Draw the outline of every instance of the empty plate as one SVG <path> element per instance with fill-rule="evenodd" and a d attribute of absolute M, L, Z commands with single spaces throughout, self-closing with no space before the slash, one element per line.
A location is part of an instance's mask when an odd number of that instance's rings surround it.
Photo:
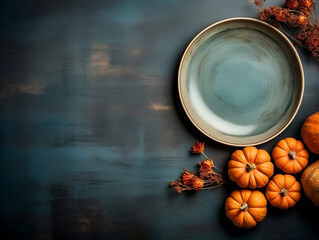
<path fill-rule="evenodd" d="M 178 86 L 180 98 L 184 109 L 191 122 L 204 134 L 215 141 L 234 146 L 245 146 L 261 144 L 273 138 L 279 134 L 291 123 L 297 112 L 302 100 L 304 88 L 304 79 L 302 65 L 297 52 L 289 40 L 278 30 L 272 26 L 259 20 L 247 18 L 233 18 L 218 22 L 201 31 L 191 42 L 185 51 L 180 64 L 178 78 Z"/>

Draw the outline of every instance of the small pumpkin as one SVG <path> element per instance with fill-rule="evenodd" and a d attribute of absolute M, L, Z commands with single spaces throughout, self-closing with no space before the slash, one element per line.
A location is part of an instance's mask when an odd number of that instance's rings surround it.
<path fill-rule="evenodd" d="M 318 160 L 308 166 L 302 173 L 301 178 L 301 183 L 306 196 L 317 206 L 319 207 L 319 160 Z"/>
<path fill-rule="evenodd" d="M 301 187 L 300 183 L 296 180 L 294 176 L 288 174 L 282 175 L 284 174 L 276 174 L 270 181 L 267 185 L 265 194 L 267 199 L 272 206 L 282 209 L 287 209 L 295 205 L 300 199 L 301 195 L 300 190 L 301 192 Z"/>
<path fill-rule="evenodd" d="M 243 189 L 233 191 L 230 195 L 226 200 L 225 205 L 226 214 L 228 218 L 232 221 L 235 226 L 242 228 L 251 228 L 264 219 L 267 213 L 267 201 L 264 195 L 259 191 L 257 190 Z"/>
<path fill-rule="evenodd" d="M 301 128 L 301 136 L 303 141 L 307 147 L 312 153 L 319 154 L 319 111 L 309 116 L 304 122 Z"/>
<path fill-rule="evenodd" d="M 304 144 L 299 140 L 290 137 L 280 140 L 274 148 L 272 152 L 272 156 L 274 160 L 277 167 L 286 173 L 295 174 L 301 172 L 304 167 L 308 164 L 309 153 L 308 152 L 305 148 Z"/>
<path fill-rule="evenodd" d="M 274 165 L 270 162 L 271 158 L 267 151 L 253 147 L 247 147 L 242 150 L 237 150 L 231 154 L 231 159 L 228 164 L 228 174 L 231 180 L 237 183 L 240 187 L 245 188 L 261 188 L 265 186 L 268 182 L 274 171 Z"/>

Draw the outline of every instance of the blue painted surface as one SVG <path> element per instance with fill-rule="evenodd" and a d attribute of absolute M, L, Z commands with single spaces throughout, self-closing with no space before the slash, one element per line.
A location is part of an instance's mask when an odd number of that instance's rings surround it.
<path fill-rule="evenodd" d="M 169 182 L 179 177 L 183 168 L 195 171 L 197 161 L 203 159 L 189 154 L 188 149 L 196 140 L 203 140 L 207 142 L 206 153 L 213 156 L 216 165 L 224 170 L 231 153 L 236 148 L 224 146 L 208 140 L 194 130 L 180 108 L 176 86 L 178 65 L 183 52 L 190 40 L 202 29 L 221 19 L 240 16 L 257 18 L 256 8 L 249 0 L 239 1 L 184 1 L 178 0 L 152 1 L 95 1 L 59 1 L 19 0 L 0 2 L 0 168 L 0 239 L 198 239 L 202 238 L 219 239 L 304 239 L 305 233 L 308 239 L 317 239 L 318 233 L 317 222 L 309 217 L 308 213 L 318 214 L 318 210 L 304 196 L 294 209 L 283 212 L 270 207 L 266 219 L 257 227 L 249 231 L 236 229 L 224 214 L 224 202 L 230 192 L 236 187 L 230 183 L 213 191 L 204 191 L 194 194 L 176 195 L 168 186 Z M 287 136 L 299 137 L 299 129 L 304 118 L 319 109 L 318 92 L 318 64 L 299 49 L 304 66 L 306 83 L 304 101 L 294 121 L 279 137 L 261 146 L 270 151 L 278 140 Z M 318 157 L 311 155 L 311 162 Z"/>

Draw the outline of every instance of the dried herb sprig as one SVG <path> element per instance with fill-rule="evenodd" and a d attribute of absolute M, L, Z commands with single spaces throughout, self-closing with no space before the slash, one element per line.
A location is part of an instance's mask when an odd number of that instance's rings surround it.
<path fill-rule="evenodd" d="M 197 142 L 191 147 L 191 152 L 201 154 L 206 158 L 203 162 L 198 162 L 198 175 L 188 170 L 184 169 L 181 177 L 175 181 L 170 181 L 170 186 L 173 187 L 174 191 L 178 193 L 188 190 L 199 191 L 203 189 L 212 189 L 220 186 L 225 183 L 225 181 L 222 175 L 213 171 L 213 168 L 219 169 L 215 166 L 212 159 L 207 157 L 207 156 L 204 152 L 204 142 Z"/>
<path fill-rule="evenodd" d="M 259 19 L 267 22 L 271 24 L 283 32 L 288 37 L 298 45 L 308 50 L 312 54 L 313 58 L 319 61 L 319 31 L 318 8 L 316 16 L 314 13 L 316 6 L 315 0 L 286 0 L 285 5 L 281 7 L 279 6 L 272 6 L 268 8 L 264 9 L 264 2 L 267 0 L 255 0 L 255 5 L 258 6 L 259 14 Z M 283 29 L 285 25 L 286 29 Z"/>

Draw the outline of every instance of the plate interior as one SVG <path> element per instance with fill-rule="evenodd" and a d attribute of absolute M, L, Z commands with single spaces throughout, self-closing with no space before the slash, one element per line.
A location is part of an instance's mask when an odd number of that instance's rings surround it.
<path fill-rule="evenodd" d="M 234 19 L 213 25 L 202 32 L 193 40 L 186 50 L 181 63 L 179 75 L 179 85 L 181 99 L 185 109 L 195 126 L 208 136 L 218 141 L 231 145 L 255 145 L 275 136 L 289 124 L 299 107 L 303 91 L 303 74 L 298 55 L 288 39 L 272 27 L 257 20 L 243 19 Z"/>

